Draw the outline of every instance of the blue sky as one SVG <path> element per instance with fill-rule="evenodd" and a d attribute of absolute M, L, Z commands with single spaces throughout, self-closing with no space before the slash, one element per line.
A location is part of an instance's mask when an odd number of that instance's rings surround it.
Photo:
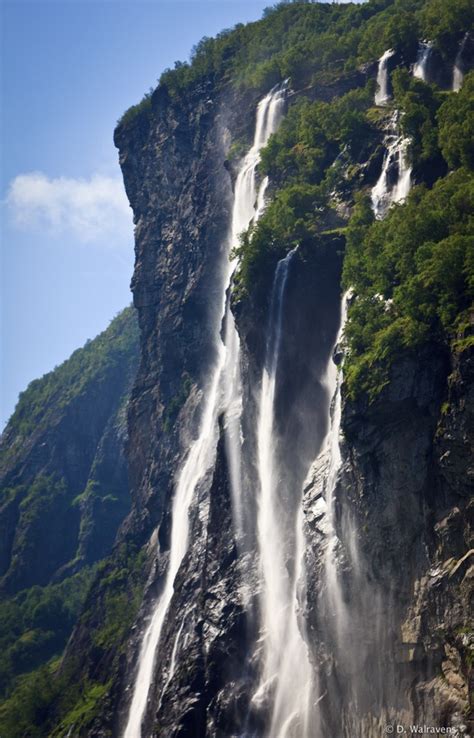
<path fill-rule="evenodd" d="M 192 46 L 204 35 L 212 35 L 229 26 L 259 18 L 270 0 L 113 0 L 1 1 L 2 113 L 1 217 L 2 224 L 1 373 L 1 416 L 2 426 L 12 412 L 19 393 L 33 379 L 43 375 L 107 326 L 111 318 L 131 300 L 129 285 L 133 267 L 133 236 L 131 215 L 124 197 L 112 134 L 116 122 L 126 108 L 140 100 L 144 92 L 155 85 L 161 71 L 178 59 L 187 59 Z"/>

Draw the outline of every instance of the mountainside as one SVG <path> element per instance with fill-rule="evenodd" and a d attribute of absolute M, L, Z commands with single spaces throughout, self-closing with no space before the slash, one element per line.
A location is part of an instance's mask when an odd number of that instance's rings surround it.
<path fill-rule="evenodd" d="M 3 692 L 14 677 L 61 653 L 81 608 L 98 562 L 110 552 L 119 526 L 131 506 L 125 453 L 127 403 L 138 362 L 138 329 L 134 309 L 130 307 L 115 318 L 104 332 L 47 375 L 31 383 L 22 395 L 2 437 L 1 503 L 0 507 L 1 553 L 0 569 L 2 640 L 1 681 Z"/>
<path fill-rule="evenodd" d="M 140 363 L 129 401 L 127 448 L 132 504 L 110 557 L 98 568 L 62 659 L 20 683 L 0 712 L 7 736 L 159 738 L 373 738 L 411 726 L 445 728 L 444 733 L 473 735 L 468 692 L 473 649 L 472 604 L 473 288 L 474 46 L 472 5 L 464 0 L 372 0 L 361 5 L 281 3 L 259 22 L 227 31 L 196 46 L 192 60 L 164 73 L 156 90 L 124 114 L 114 133 L 127 194 L 134 212 L 136 261 L 132 287 L 140 325 Z M 49 484 L 58 470 L 85 512 L 91 489 L 98 507 L 81 517 L 73 503 L 65 504 L 60 530 L 76 525 L 79 533 L 48 560 L 50 570 L 35 574 L 35 567 L 11 554 L 19 540 L 36 541 L 32 525 L 11 513 L 5 528 L 16 537 L 6 548 L 3 583 L 7 592 L 72 576 L 107 553 L 127 504 L 117 505 L 106 543 L 100 549 L 93 525 L 108 502 L 111 468 L 98 471 L 110 448 L 116 471 L 116 418 L 131 376 L 116 390 L 116 373 L 103 371 L 99 404 L 80 406 L 98 422 L 90 460 L 79 473 L 73 437 L 63 436 L 69 454 L 42 457 L 42 446 L 26 427 L 35 466 L 26 478 L 26 461 L 11 461 L 7 485 Z M 21 401 L 6 434 L 6 454 L 17 459 L 18 435 L 31 413 Z M 56 482 L 37 498 L 72 499 Z M 45 391 L 53 418 L 63 404 Z"/>

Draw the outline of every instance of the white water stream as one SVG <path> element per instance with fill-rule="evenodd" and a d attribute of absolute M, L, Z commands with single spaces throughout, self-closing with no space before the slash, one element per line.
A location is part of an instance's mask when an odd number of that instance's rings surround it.
<path fill-rule="evenodd" d="M 413 76 L 420 79 L 425 82 L 429 81 L 427 74 L 427 66 L 429 58 L 432 48 L 432 42 L 421 42 L 419 47 L 417 59 L 414 65 L 413 70 Z"/>
<path fill-rule="evenodd" d="M 276 86 L 258 105 L 254 143 L 244 160 L 236 181 L 230 241 L 232 248 L 238 244 L 239 235 L 248 228 L 251 222 L 257 222 L 265 207 L 265 195 L 268 184 L 268 177 L 264 178 L 257 189 L 256 169 L 260 160 L 260 151 L 267 142 L 270 135 L 275 132 L 283 114 L 285 95 L 285 84 Z M 231 486 L 235 526 L 238 539 L 244 535 L 244 522 L 241 465 L 241 431 L 242 391 L 240 369 L 240 343 L 233 315 L 229 305 L 226 315 L 225 334 L 225 344 L 227 348 L 227 360 L 224 374 L 225 394 L 225 439 Z M 237 265 L 235 260 L 231 264 L 233 274 Z"/>
<path fill-rule="evenodd" d="M 467 32 L 464 37 L 460 45 L 458 53 L 456 57 L 453 69 L 452 91 L 457 92 L 461 89 L 464 79 L 464 73 L 462 68 L 463 56 L 464 50 L 469 37 L 469 33 Z"/>
<path fill-rule="evenodd" d="M 273 703 L 270 726 L 268 732 L 268 738 L 285 738 L 290 736 L 309 737 L 309 705 L 312 689 L 312 671 L 305 642 L 301 634 L 298 613 L 297 591 L 303 575 L 302 566 L 304 548 L 303 541 L 301 498 L 297 501 L 297 510 L 293 525 L 287 523 L 291 512 L 286 509 L 279 496 L 279 470 L 275 424 L 275 401 L 282 337 L 285 291 L 292 262 L 296 252 L 296 248 L 277 264 L 272 291 L 265 361 L 262 378 L 257 434 L 257 459 L 260 488 L 258 502 L 258 517 L 257 521 L 262 590 L 260 595 L 263 648 L 262 671 L 259 685 L 252 700 L 255 705 Z"/>
<path fill-rule="evenodd" d="M 388 49 L 380 58 L 379 60 L 377 76 L 377 86 L 374 101 L 376 105 L 381 106 L 386 105 L 390 99 L 390 96 L 388 88 L 389 77 L 388 72 L 388 61 L 395 53 L 395 49 Z"/>
<path fill-rule="evenodd" d="M 381 219 L 385 216 L 390 206 L 394 203 L 404 201 L 410 192 L 412 169 L 408 161 L 408 147 L 410 142 L 408 138 L 397 135 L 399 113 L 395 111 L 391 120 L 389 133 L 385 136 L 385 153 L 380 176 L 371 192 L 372 207 L 376 218 Z M 395 183 L 391 183 L 390 172 L 393 166 L 397 168 L 397 179 Z"/>
<path fill-rule="evenodd" d="M 231 248 L 237 243 L 238 236 L 263 209 L 267 180 L 263 181 L 257 193 L 256 169 L 260 158 L 260 150 L 277 127 L 283 112 L 285 94 L 283 86 L 277 86 L 258 104 L 254 144 L 244 159 L 235 184 L 234 203 L 231 228 L 226 251 L 220 300 L 216 307 L 213 330 L 216 344 L 216 361 L 209 371 L 210 379 L 203 395 L 203 410 L 198 436 L 193 442 L 177 478 L 173 499 L 169 561 L 163 588 L 143 637 L 127 723 L 122 738 L 141 738 L 143 721 L 146 711 L 161 634 L 174 592 L 174 581 L 189 545 L 189 513 L 196 489 L 214 464 L 218 439 L 218 417 L 224 411 L 226 415 L 227 435 L 226 444 L 229 461 L 234 507 L 237 519 L 241 506 L 240 457 L 240 414 L 241 402 L 239 362 L 239 342 L 228 298 L 228 292 L 237 263 L 228 259 Z M 173 649 L 175 653 L 168 677 L 168 684 L 172 682 L 178 646 L 178 638 Z M 220 336 L 223 320 L 225 324 L 224 342 Z"/>
<path fill-rule="evenodd" d="M 334 495 L 342 464 L 341 443 L 342 395 L 342 371 L 339 370 L 331 356 L 328 367 L 326 381 L 332 400 L 331 424 L 324 446 L 324 453 L 329 457 L 329 462 L 325 492 L 329 541 L 325 553 L 324 566 L 329 608 L 330 608 L 338 645 L 343 645 L 347 637 L 348 627 L 348 619 L 338 574 L 337 557 L 338 538 L 336 532 L 335 505 Z M 347 316 L 347 308 L 348 292 L 343 296 L 341 312 L 341 321 L 335 347 L 342 341 Z"/>

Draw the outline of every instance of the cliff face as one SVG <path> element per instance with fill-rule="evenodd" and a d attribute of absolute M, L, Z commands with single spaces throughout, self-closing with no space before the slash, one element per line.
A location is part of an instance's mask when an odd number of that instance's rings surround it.
<path fill-rule="evenodd" d="M 117 129 L 115 136 L 127 192 L 136 216 L 136 268 L 132 285 L 142 333 L 142 360 L 129 408 L 129 455 L 135 492 L 133 509 L 124 529 L 125 538 L 145 541 L 149 537 L 146 593 L 136 634 L 140 636 L 159 594 L 168 561 L 172 488 L 191 439 L 197 432 L 202 391 L 214 356 L 215 310 L 230 224 L 233 184 L 238 163 L 227 160 L 230 143 L 237 140 L 249 148 L 255 124 L 256 94 L 223 89 L 216 96 L 211 87 L 200 86 L 175 102 L 160 88 L 152 98 L 152 115 L 141 116 Z M 249 550 L 242 555 L 232 532 L 232 500 L 222 427 L 215 468 L 200 482 L 191 510 L 190 549 L 182 564 L 162 636 L 162 669 L 156 670 L 149 702 L 161 707 L 155 730 L 165 735 L 229 735 L 242 730 L 249 719 L 260 725 L 263 716 L 249 716 L 250 700 L 258 675 L 258 663 L 242 662 L 242 653 L 252 653 L 258 636 L 256 623 L 247 610 L 249 596 L 257 608 L 258 586 L 255 570 L 255 541 L 249 542 Z M 298 485 L 326 429 L 308 408 L 328 399 L 320 382 L 337 331 L 339 316 L 339 287 L 343 242 L 335 235 L 326 237 L 316 255 L 303 247 L 290 282 L 285 331 L 293 335 L 281 360 L 285 365 L 280 416 L 288 416 L 282 435 L 289 446 L 288 458 L 298 459 L 296 476 Z M 249 464 L 247 484 L 255 490 L 254 426 L 257 415 L 255 388 L 259 385 L 265 348 L 268 300 L 268 294 L 235 306 L 242 342 L 243 383 L 247 409 L 244 421 L 248 436 L 243 449 Z M 140 644 L 134 637 L 127 647 L 127 663 L 120 666 L 120 686 L 116 687 L 122 710 L 113 721 L 113 730 L 123 730 Z M 365 83 L 367 77 L 362 72 L 320 91 L 320 98 L 329 98 Z M 256 502 L 250 498 L 245 512 L 250 530 L 255 528 Z M 171 685 L 168 680 L 171 661 L 177 662 Z M 153 714 L 148 715 L 145 731 L 153 729 Z M 305 357 L 299 349 L 305 345 L 309 349 Z"/>
<path fill-rule="evenodd" d="M 371 408 L 345 401 L 342 427 L 345 436 L 342 471 L 336 492 L 337 530 L 342 547 L 340 565 L 343 572 L 343 598 L 351 620 L 351 641 L 342 643 L 345 655 L 321 609 L 321 568 L 328 542 L 324 514 L 315 514 L 324 491 L 319 474 L 305 492 L 308 537 L 312 544 L 307 554 L 311 571 L 320 573 L 313 578 L 308 595 L 309 618 L 315 638 L 314 661 L 320 664 L 320 675 L 327 694 L 322 706 L 328 729 L 341 730 L 340 718 L 354 736 L 377 736 L 382 721 L 388 724 L 452 725 L 461 731 L 469 711 L 469 627 L 472 567 L 472 533 L 467 489 L 471 484 L 470 454 L 465 451 L 472 443 L 472 432 L 466 432 L 473 406 L 466 380 L 472 363 L 469 350 L 452 358 L 454 370 L 446 383 L 448 371 L 446 359 L 432 351 L 393 366 L 389 387 Z M 371 681 L 346 679 L 344 673 L 372 673 Z M 443 405 L 450 408 L 448 415 L 442 415 Z"/>
<path fill-rule="evenodd" d="M 320 456 L 304 487 L 307 591 L 299 604 L 307 622 L 310 657 L 319 685 L 318 717 L 324 730 L 339 735 L 376 738 L 382 723 L 462 725 L 467 707 L 467 600 L 466 511 L 469 474 L 466 465 L 471 404 L 468 353 L 451 358 L 431 348 L 393 364 L 389 385 L 373 403 L 343 399 L 342 469 L 335 493 L 343 605 L 351 620 L 350 642 L 336 637 L 326 605 L 324 562 L 328 544 L 328 525 L 321 501 L 328 479 Z M 121 531 L 118 548 L 143 546 L 140 572 L 122 578 L 119 552 L 91 590 L 89 602 L 69 645 L 63 667 L 77 678 L 109 686 L 90 714 L 72 723 L 78 735 L 122 735 L 127 722 L 143 637 L 162 595 L 170 554 L 173 492 L 190 443 L 197 436 L 209 369 L 215 358 L 216 305 L 225 259 L 236 167 L 226 159 L 230 142 L 238 138 L 250 141 L 256 98 L 202 86 L 175 100 L 160 88 L 152 98 L 152 111 L 118 127 L 116 137 L 127 191 L 136 219 L 136 265 L 133 288 L 140 323 L 142 360 L 129 405 L 129 456 L 134 493 L 133 509 Z M 144 735 L 195 736 L 266 735 L 271 713 L 271 692 L 257 704 L 254 697 L 260 680 L 261 638 L 259 627 L 260 588 L 256 529 L 259 510 L 255 500 L 259 484 L 257 449 L 258 398 L 268 336 L 271 279 L 263 290 L 234 303 L 241 348 L 246 499 L 247 538 L 237 540 L 223 417 L 220 422 L 215 461 L 200 481 L 190 506 L 189 547 L 181 563 L 160 638 L 159 660 L 154 665 L 143 724 Z M 340 284 L 344 239 L 337 227 L 321 236 L 317 248 L 301 245 L 286 286 L 274 433 L 281 458 L 280 474 L 289 488 L 300 487 L 329 430 L 329 403 L 326 373 L 340 322 Z M 108 596 L 122 597 L 136 625 L 121 625 L 119 642 L 97 637 L 112 616 Z M 357 166 L 362 186 L 374 185 L 381 165 L 380 146 L 386 124 L 382 121 L 378 136 Z M 337 224 L 343 224 L 349 202 L 338 202 Z M 334 82 L 329 90 L 308 95 L 338 95 Z M 65 721 L 57 728 L 60 736 L 71 723 Z M 139 594 L 132 588 L 134 577 L 140 582 Z M 369 672 L 375 680 L 358 679 Z M 295 514 L 289 498 L 287 514 Z M 358 86 L 366 77 L 353 76 Z"/>
<path fill-rule="evenodd" d="M 132 286 L 142 334 L 142 360 L 130 405 L 130 464 L 134 490 L 135 523 L 148 535 L 161 519 L 170 494 L 171 474 L 182 453 L 176 419 L 186 402 L 188 407 L 193 405 L 193 397 L 188 397 L 195 383 L 202 381 L 207 359 L 213 350 L 209 335 L 211 319 L 209 307 L 218 277 L 222 246 L 228 224 L 230 181 L 223 164 L 224 157 L 219 117 L 220 102 L 213 99 L 211 88 L 198 90 L 182 105 L 174 104 L 164 96 L 155 96 L 156 114 L 151 120 L 138 118 L 130 129 L 118 127 L 116 135 L 127 193 L 134 210 L 136 233 L 136 266 Z"/>
<path fill-rule="evenodd" d="M 216 304 L 228 258 L 226 247 L 230 226 L 233 175 L 226 156 L 231 140 L 239 137 L 249 141 L 253 131 L 255 96 L 222 91 L 216 95 L 211 87 L 202 86 L 175 103 L 159 90 L 152 99 L 154 113 L 145 131 L 140 118 L 130 126 L 119 127 L 115 133 L 127 192 L 134 209 L 136 229 L 136 268 L 132 285 L 142 333 L 142 360 L 129 409 L 129 456 L 135 491 L 133 509 L 124 531 L 125 537 L 149 541 L 146 594 L 138 621 L 141 629 L 160 589 L 167 564 L 170 541 L 171 499 L 178 469 L 199 424 L 203 393 L 208 392 L 208 371 L 215 358 Z M 180 654 L 172 690 L 165 692 L 158 727 L 168 735 L 205 734 L 210 721 L 228 725 L 236 698 L 231 690 L 223 694 L 229 679 L 241 679 L 241 655 L 246 637 L 237 551 L 233 535 L 228 471 L 221 438 L 214 470 L 201 483 L 191 511 L 190 550 L 182 566 L 163 635 L 166 646 L 162 657 L 169 667 L 156 674 L 150 698 L 156 704 L 165 684 L 178 630 L 187 646 Z M 123 712 L 115 717 L 115 725 L 123 724 L 128 706 L 121 696 L 133 677 L 140 643 L 138 639 L 127 651 L 127 664 L 122 667 L 120 694 Z M 216 706 L 206 715 L 211 699 Z"/>
<path fill-rule="evenodd" d="M 305 554 L 308 573 L 307 610 L 313 664 L 319 674 L 322 722 L 326 730 L 363 737 L 379 735 L 381 722 L 463 726 L 468 705 L 468 610 L 469 574 L 467 496 L 470 401 L 469 360 L 466 353 L 451 359 L 433 348 L 393 366 L 389 386 L 372 405 L 346 400 L 343 413 L 343 469 L 336 496 L 341 543 L 347 546 L 342 558 L 346 607 L 352 618 L 354 645 L 348 665 L 320 607 L 325 585 L 321 569 L 325 549 L 324 520 L 316 513 L 321 482 L 306 487 L 308 549 Z M 229 203 L 231 182 L 224 165 L 225 149 L 218 143 L 236 135 L 231 113 L 241 102 L 227 98 L 225 126 L 221 111 L 201 120 L 192 135 L 170 105 L 166 110 L 174 130 L 183 126 L 183 140 L 202 143 L 204 135 L 218 135 L 211 148 L 193 149 L 193 173 L 181 166 L 185 178 L 178 201 L 179 222 L 161 205 L 159 224 L 152 219 L 154 233 L 161 234 L 152 249 L 146 233 L 150 216 L 138 209 L 135 299 L 145 326 L 145 357 L 131 409 L 132 447 L 151 454 L 152 466 L 132 449 L 139 491 L 136 514 L 158 526 L 150 551 L 159 546 L 148 584 L 150 603 L 159 591 L 160 576 L 165 570 L 170 527 L 169 510 L 173 470 L 179 467 L 176 438 L 184 450 L 206 365 L 206 302 L 201 302 L 200 280 L 213 282 L 212 270 L 218 266 L 218 253 L 209 249 L 224 240 L 230 211 L 222 212 L 222 198 Z M 176 578 L 175 591 L 161 638 L 160 663 L 156 668 L 149 700 L 159 711 L 145 720 L 145 733 L 174 736 L 213 736 L 265 730 L 269 706 L 256 708 L 251 699 L 259 682 L 257 648 L 258 628 L 252 612 L 258 610 L 258 582 L 252 542 L 243 554 L 233 535 L 229 475 L 222 436 L 212 473 L 201 484 L 191 512 L 190 547 Z M 327 430 L 309 409 L 328 402 L 318 384 L 337 332 L 341 243 L 333 236 L 317 253 L 302 250 L 288 286 L 283 332 L 287 337 L 282 358 L 278 431 L 288 459 L 285 475 L 299 485 Z M 256 490 L 255 425 L 258 415 L 255 392 L 260 383 L 268 317 L 268 286 L 265 300 L 234 305 L 242 344 L 243 386 L 245 409 L 243 452 L 248 464 L 247 485 Z M 173 437 L 149 440 L 148 424 L 163 429 L 167 403 L 180 396 Z M 122 164 L 130 195 L 130 143 L 118 132 Z M 128 650 L 123 685 L 132 680 L 139 645 Z M 204 251 L 197 273 L 188 269 L 194 242 Z M 146 273 L 158 275 L 159 292 L 168 299 L 151 298 Z M 367 183 L 374 179 L 376 150 L 372 150 L 370 164 L 360 166 Z M 177 164 L 177 151 L 160 148 L 160 161 Z M 357 561 L 350 560 L 347 529 L 356 536 Z M 185 372 L 192 380 L 181 396 L 175 380 Z M 182 210 L 195 196 L 196 186 L 204 199 L 198 208 Z M 375 684 L 358 683 L 357 673 L 376 673 Z M 149 381 L 155 393 L 152 406 L 142 391 Z M 191 103 L 192 115 L 203 106 L 203 92 Z M 257 510 L 249 501 L 247 513 L 255 525 Z M 202 183 L 199 163 L 213 174 Z M 160 484 L 149 474 L 155 463 L 160 472 Z M 164 132 L 152 137 L 171 146 Z M 168 202 L 169 192 L 158 189 L 162 203 Z M 208 109 L 220 107 L 206 100 Z M 160 189 L 166 178 L 159 173 Z"/>
<path fill-rule="evenodd" d="M 136 261 L 132 288 L 139 321 L 141 360 L 128 404 L 128 454 L 133 506 L 119 532 L 112 555 L 100 566 L 63 657 L 42 729 L 47 735 L 139 738 L 126 728 L 136 693 L 143 694 L 142 735 L 172 738 L 225 738 L 232 736 L 378 738 L 386 725 L 424 724 L 462 729 L 468 711 L 470 559 L 469 496 L 472 486 L 472 349 L 463 332 L 454 350 L 429 341 L 418 351 L 400 350 L 390 361 L 388 381 L 374 397 L 351 393 L 347 376 L 341 384 L 332 358 L 343 315 L 341 276 L 346 245 L 354 242 L 352 212 L 362 235 L 356 208 L 386 173 L 384 196 L 392 203 L 402 174 L 408 170 L 397 114 L 372 104 L 376 63 L 320 76 L 315 84 L 304 83 L 281 82 L 267 95 L 209 74 L 182 89 L 163 84 L 114 132 L 127 193 L 134 212 Z M 125 372 L 118 362 L 75 401 L 11 463 L 8 485 L 24 484 L 41 474 L 47 484 L 59 468 L 64 482 L 54 481 L 54 511 L 68 532 L 48 559 L 50 570 L 34 569 L 43 540 L 12 494 L 5 503 L 5 529 L 18 531 L 3 549 L 6 589 L 54 581 L 105 555 L 126 505 L 113 507 L 105 489 L 123 490 L 124 405 L 135 360 L 129 354 Z M 280 203 L 261 239 L 261 253 L 240 253 L 255 281 L 238 272 L 229 290 L 225 284 L 233 205 L 262 102 L 281 95 L 289 124 L 273 162 L 265 203 Z M 419 104 L 409 121 L 416 146 L 417 124 L 430 136 L 413 168 L 415 178 L 430 185 L 448 169 L 437 148 L 426 155 L 439 103 L 432 88 L 412 91 L 408 68 L 415 62 L 417 38 L 392 58 L 390 72 L 403 66 L 398 85 Z M 202 454 L 189 455 L 202 431 L 222 344 L 225 356 L 238 355 L 239 379 L 225 383 Z M 139 670 L 168 589 L 169 597 L 147 677 Z M 174 506 L 183 468 L 188 470 L 191 494 L 184 521 Z M 241 492 L 236 485 L 229 428 L 237 415 Z M 175 520 L 181 521 L 181 554 L 170 589 L 166 575 L 176 560 Z M 274 671 L 267 669 L 274 622 L 280 629 Z M 227 337 L 230 319 L 235 320 L 240 351 L 233 355 Z M 254 215 L 262 188 L 262 172 L 248 165 L 247 173 L 256 173 Z M 83 439 L 81 419 L 89 418 L 87 455 L 70 427 Z M 34 543 L 35 557 L 13 555 L 26 539 Z M 351 360 L 344 341 L 334 354 L 336 365 Z M 268 511 L 261 491 L 266 485 L 276 492 Z M 442 66 L 447 87 L 449 64 L 431 59 L 431 72 Z M 394 302 L 377 291 L 368 307 Z M 225 398 L 237 385 L 239 398 L 232 404 Z M 263 539 L 272 542 L 270 566 Z M 286 176 L 291 180 L 284 199 L 281 194 Z M 186 468 L 187 458 L 195 458 L 195 469 Z M 39 491 L 43 505 L 52 494 Z M 100 525 L 109 520 L 105 540 Z M 274 729 L 282 714 L 282 732 Z"/>

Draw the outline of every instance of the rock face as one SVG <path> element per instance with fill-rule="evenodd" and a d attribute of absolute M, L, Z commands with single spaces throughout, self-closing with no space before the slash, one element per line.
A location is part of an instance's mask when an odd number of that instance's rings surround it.
<path fill-rule="evenodd" d="M 447 389 L 446 379 L 448 371 L 445 358 L 429 352 L 393 366 L 390 385 L 370 409 L 345 401 L 343 419 L 343 471 L 337 489 L 338 537 L 342 545 L 343 597 L 351 622 L 352 640 L 345 655 L 341 654 L 321 611 L 323 575 L 320 569 L 327 543 L 324 506 L 318 504 L 322 494 L 320 466 L 306 492 L 307 529 L 311 547 L 307 554 L 312 570 L 316 573 L 308 592 L 309 617 L 316 646 L 313 659 L 323 665 L 320 678 L 327 688 L 322 707 L 329 730 L 341 731 L 340 717 L 353 736 L 377 736 L 381 728 L 380 715 L 386 723 L 403 725 L 416 724 L 465 727 L 469 688 L 469 616 L 472 593 L 472 537 L 467 488 L 472 485 L 468 448 L 472 443 L 472 432 L 467 431 L 472 411 L 472 398 L 467 379 L 472 362 L 469 350 L 454 359 Z M 355 690 L 341 695 L 339 717 L 331 697 L 336 685 L 353 681 L 344 677 L 345 657 L 357 674 L 365 670 L 374 675 L 373 681 L 359 680 Z M 450 409 L 447 415 L 440 414 L 443 400 Z M 450 475 L 456 464 L 458 474 Z"/>
<path fill-rule="evenodd" d="M 167 98 L 166 89 L 159 89 L 152 99 L 152 115 L 141 116 L 117 129 L 116 137 L 126 188 L 135 216 L 137 262 L 132 286 L 142 333 L 142 360 L 129 409 L 129 454 L 134 491 L 134 508 L 122 531 L 126 539 L 149 541 L 149 578 L 136 632 L 142 633 L 160 588 L 167 563 L 170 529 L 170 503 L 176 474 L 190 439 L 196 433 L 200 396 L 214 352 L 212 334 L 217 287 L 223 263 L 232 202 L 233 168 L 226 159 L 231 140 L 250 140 L 254 129 L 256 96 L 222 92 L 213 98 L 212 89 L 200 86 L 178 101 Z M 257 670 L 241 656 L 255 649 L 256 623 L 245 608 L 254 575 L 253 547 L 240 555 L 232 531 L 231 498 L 223 437 L 220 438 L 215 469 L 199 486 L 191 511 L 190 549 L 181 566 L 162 637 L 161 667 L 155 673 L 149 702 L 160 711 L 155 721 L 151 710 L 145 722 L 145 732 L 170 736 L 208 736 L 229 735 L 244 731 Z M 325 392 L 314 377 L 322 373 L 337 330 L 342 241 L 333 235 L 323 243 L 317 257 L 302 250 L 289 288 L 287 330 L 294 333 L 282 361 L 289 367 L 279 414 L 289 416 L 285 436 L 304 466 L 314 454 L 324 427 L 308 434 L 304 413 Z M 236 305 L 243 344 L 244 385 L 248 398 L 246 421 L 249 429 L 255 417 L 254 388 L 260 383 L 268 305 Z M 120 678 L 118 730 L 124 728 L 140 641 L 131 640 Z M 308 345 L 308 356 L 294 360 L 304 344 Z M 171 663 L 177 662 L 171 686 L 168 681 Z M 251 457 L 253 439 L 248 436 L 245 451 Z M 352 85 L 362 84 L 363 75 L 353 75 Z M 255 499 L 246 515 L 256 517 Z M 258 595 L 254 586 L 251 599 Z"/>
<path fill-rule="evenodd" d="M 124 426 L 125 406 L 135 368 L 135 342 L 128 347 L 48 424 L 22 441 L 17 431 L 7 430 L 7 442 L 14 450 L 4 482 L 15 489 L 6 496 L 0 519 L 5 531 L 0 556 L 6 591 L 57 580 L 108 553 L 128 502 L 123 450 L 126 443 L 133 507 L 120 528 L 112 555 L 95 579 L 62 661 L 60 676 L 87 688 L 65 719 L 60 707 L 52 736 L 122 737 L 127 721 L 143 638 L 164 588 L 170 556 L 172 502 L 178 474 L 198 431 L 209 372 L 216 355 L 216 306 L 226 260 L 236 168 L 231 145 L 251 146 L 258 95 L 205 81 L 173 94 L 162 84 L 141 111 L 119 124 L 115 134 L 127 194 L 134 212 L 136 261 L 132 286 L 140 329 L 140 363 L 128 404 L 128 434 Z M 287 504 L 281 517 L 295 517 L 295 504 L 287 490 L 303 487 L 306 587 L 298 596 L 298 622 L 306 623 L 306 643 L 318 690 L 314 702 L 323 735 L 345 738 L 380 738 L 385 725 L 444 725 L 461 729 L 467 712 L 469 655 L 468 616 L 472 566 L 469 516 L 473 471 L 469 464 L 473 424 L 472 355 L 468 348 L 449 357 L 429 347 L 417 356 L 406 355 L 392 365 L 391 381 L 374 403 L 350 400 L 342 387 L 341 467 L 335 490 L 334 532 L 325 500 L 330 464 L 322 449 L 330 427 L 328 367 L 341 320 L 341 270 L 345 245 L 343 228 L 354 202 L 343 193 L 330 212 L 321 215 L 322 233 L 298 249 L 287 281 L 274 409 L 275 445 L 281 457 L 278 483 Z M 257 423 L 262 374 L 265 363 L 272 273 L 261 293 L 232 301 L 241 347 L 246 535 L 236 539 L 224 417 L 219 417 L 215 460 L 197 484 L 189 515 L 189 545 L 178 571 L 152 672 L 142 738 L 267 737 L 274 684 L 264 685 L 263 698 L 255 701 L 266 634 L 258 629 L 261 588 L 257 543 L 258 491 Z M 374 185 L 382 164 L 383 112 L 379 111 L 379 127 L 351 169 L 362 190 Z M 286 96 L 326 101 L 363 85 L 375 70 L 370 67 Z M 340 629 L 324 564 L 331 534 L 336 533 Z M 50 548 L 47 569 L 42 563 L 48 540 L 41 521 L 54 513 L 64 534 Z M 37 485 L 28 516 L 22 513 L 27 484 Z M 295 551 L 283 561 L 287 571 L 296 570 Z"/>
<path fill-rule="evenodd" d="M 136 369 L 138 356 L 138 334 L 134 312 L 129 308 L 114 320 L 106 331 L 53 372 L 32 383 L 22 396 L 2 438 L 2 465 L 1 486 L 4 491 L 0 508 L 1 549 L 0 554 L 0 585 L 4 593 L 12 594 L 28 587 L 56 582 L 101 559 L 110 551 L 118 528 L 129 507 L 129 489 L 125 456 L 126 428 L 126 405 Z M 54 535 L 50 529 L 54 520 Z"/>
<path fill-rule="evenodd" d="M 343 656 L 321 604 L 325 586 L 322 563 L 329 540 L 323 496 L 326 459 L 320 457 L 305 489 L 307 592 L 301 605 L 307 619 L 310 656 L 319 680 L 321 722 L 327 734 L 355 738 L 377 738 L 385 723 L 462 725 L 467 706 L 469 569 L 467 511 L 472 472 L 466 467 L 472 414 L 472 360 L 466 353 L 452 358 L 427 350 L 422 356 L 405 358 L 393 366 L 391 383 L 374 405 L 344 401 L 342 427 L 344 437 L 342 473 L 335 494 L 343 597 L 351 624 L 351 645 Z M 172 498 L 176 476 L 197 429 L 208 370 L 214 355 L 215 305 L 229 227 L 234 171 L 227 157 L 232 140 L 250 141 L 257 98 L 202 84 L 172 99 L 164 86 L 153 94 L 150 111 L 120 125 L 115 134 L 127 193 L 134 211 L 136 231 L 136 267 L 132 286 L 141 330 L 141 362 L 130 400 L 128 449 L 134 505 L 120 532 L 118 544 L 143 547 L 142 571 L 143 597 L 133 628 L 123 630 L 119 645 L 98 643 L 94 634 L 107 616 L 106 591 L 98 580 L 92 588 L 88 610 L 75 629 L 63 663 L 80 677 L 109 684 L 106 698 L 98 704 L 95 716 L 74 725 L 77 736 L 120 736 L 125 728 L 143 635 L 161 593 L 169 557 Z M 238 542 L 233 531 L 231 492 L 222 424 L 214 466 L 199 484 L 190 511 L 189 549 L 181 564 L 163 629 L 142 734 L 170 738 L 265 735 L 269 707 L 256 708 L 251 699 L 259 679 L 258 583 L 255 541 Z M 277 418 L 279 442 L 286 449 L 285 476 L 301 483 L 329 428 L 319 409 L 329 405 L 324 376 L 340 321 L 340 275 L 344 240 L 334 230 L 324 237 L 316 250 L 301 250 L 289 283 Z M 246 411 L 243 430 L 249 490 L 257 492 L 255 449 L 256 403 L 265 351 L 268 293 L 260 302 L 244 301 L 233 305 L 242 345 L 243 392 Z M 360 165 L 364 184 L 373 184 L 381 158 L 377 141 L 366 165 Z M 257 509 L 254 498 L 246 512 L 254 531 Z M 124 586 L 130 603 L 133 575 Z M 354 87 L 363 83 L 363 73 L 353 76 Z M 340 223 L 347 213 L 342 202 Z"/>
<path fill-rule="evenodd" d="M 156 598 L 167 562 L 170 530 L 170 503 L 176 472 L 199 421 L 200 400 L 214 352 L 215 307 L 222 270 L 227 259 L 226 246 L 232 198 L 232 177 L 225 163 L 232 125 L 239 100 L 229 105 L 223 93 L 216 97 L 211 88 L 201 87 L 176 103 L 167 98 L 166 90 L 158 90 L 153 99 L 153 115 L 117 129 L 116 137 L 127 193 L 134 210 L 136 229 L 136 268 L 132 285 L 142 333 L 142 359 L 129 410 L 129 457 L 135 493 L 133 510 L 124 529 L 124 535 L 145 541 L 153 534 L 150 551 L 152 557 L 150 575 L 139 623 L 143 621 Z M 239 665 L 239 642 L 245 637 L 242 624 L 242 607 L 236 590 L 236 553 L 231 531 L 229 492 L 225 464 L 221 461 L 210 478 L 204 480 L 192 509 L 191 538 L 193 544 L 179 574 L 180 581 L 165 625 L 167 648 L 162 654 L 168 668 L 157 672 L 151 695 L 153 705 L 160 700 L 178 631 L 186 643 L 184 658 L 179 650 L 172 695 L 164 691 L 159 730 L 169 735 L 205 735 L 210 682 L 214 692 Z M 123 674 L 122 690 L 133 676 L 139 642 L 127 652 L 129 663 Z M 239 118 L 238 135 L 246 135 L 254 122 Z M 225 668 L 219 655 L 224 647 L 227 656 Z M 153 730 L 153 715 L 149 715 L 149 732 Z M 217 528 L 227 532 L 224 540 L 217 533 Z M 120 695 L 125 717 L 128 705 Z M 219 604 L 224 590 L 227 600 Z M 224 632 L 230 639 L 222 644 Z"/>

